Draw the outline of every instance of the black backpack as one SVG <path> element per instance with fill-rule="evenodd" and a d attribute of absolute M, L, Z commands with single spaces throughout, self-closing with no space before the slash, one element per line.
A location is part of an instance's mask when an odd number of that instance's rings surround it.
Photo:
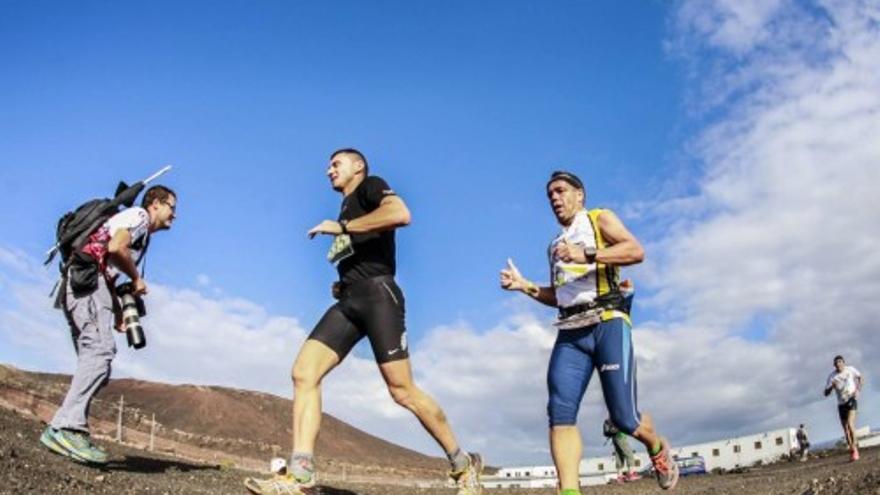
<path fill-rule="evenodd" d="M 56 251 L 51 253 L 46 261 L 46 265 L 53 259 L 56 252 L 61 255 L 61 267 L 70 260 L 71 255 L 77 250 L 82 247 L 86 238 L 108 219 L 119 210 L 113 207 L 110 199 L 104 198 L 102 199 L 93 199 L 66 213 L 58 221 L 56 231 Z"/>
<path fill-rule="evenodd" d="M 145 186 L 145 182 L 139 182 L 132 186 L 120 181 L 114 198 L 93 199 L 66 213 L 58 220 L 56 231 L 56 243 L 50 251 L 44 265 L 48 265 L 54 259 L 55 255 L 61 253 L 59 268 L 62 277 L 53 290 L 53 294 L 61 286 L 55 301 L 55 308 L 62 308 L 66 290 L 64 282 L 68 280 L 75 296 L 80 297 L 90 294 L 96 290 L 99 273 L 98 261 L 81 251 L 88 237 L 123 207 L 132 207 L 138 196 Z"/>

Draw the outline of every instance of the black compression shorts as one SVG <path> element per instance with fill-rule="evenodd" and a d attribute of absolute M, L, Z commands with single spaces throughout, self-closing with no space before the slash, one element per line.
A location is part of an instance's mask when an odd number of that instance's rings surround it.
<path fill-rule="evenodd" d="M 392 276 L 377 276 L 346 285 L 342 288 L 340 300 L 328 309 L 311 333 L 309 338 L 323 343 L 332 349 L 342 360 L 364 336 L 368 337 L 377 363 L 383 363 L 408 358 L 408 353 L 405 330 L 405 300 L 402 292 L 395 282 Z"/>
<path fill-rule="evenodd" d="M 854 396 L 846 402 L 838 405 L 838 410 L 841 421 L 848 421 L 849 411 L 856 411 L 858 407 L 857 400 Z"/>

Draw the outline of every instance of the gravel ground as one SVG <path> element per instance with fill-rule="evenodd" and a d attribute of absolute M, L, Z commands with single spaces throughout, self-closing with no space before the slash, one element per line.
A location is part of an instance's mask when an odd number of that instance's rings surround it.
<path fill-rule="evenodd" d="M 111 454 L 111 464 L 101 469 L 81 465 L 49 452 L 40 446 L 38 441 L 43 425 L 7 410 L 0 411 L 0 494 L 235 494 L 247 494 L 242 484 L 243 478 L 255 474 L 230 468 L 184 461 L 109 443 L 105 444 Z M 845 452 L 804 462 L 780 463 L 737 474 L 709 475 L 685 478 L 672 493 L 694 495 L 852 495 L 857 494 L 880 495 L 880 449 L 863 449 L 861 462 L 849 463 Z M 452 489 L 421 489 L 404 486 L 334 483 L 329 486 L 321 486 L 312 492 L 317 495 L 400 495 L 406 494 L 447 495 L 454 493 Z M 652 480 L 643 480 L 635 483 L 583 488 L 583 494 L 645 494 L 662 492 Z M 551 495 L 553 490 L 488 490 L 489 494 Z"/>

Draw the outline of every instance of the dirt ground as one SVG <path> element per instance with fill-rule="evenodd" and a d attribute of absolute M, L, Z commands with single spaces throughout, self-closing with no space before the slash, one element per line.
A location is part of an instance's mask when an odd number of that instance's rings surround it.
<path fill-rule="evenodd" d="M 111 464 L 100 469 L 73 463 L 42 448 L 37 441 L 44 425 L 7 410 L 0 410 L 0 494 L 246 494 L 241 480 L 252 473 L 214 465 L 202 465 L 104 442 L 111 454 Z M 674 494 L 734 495 L 848 495 L 859 494 L 880 495 L 880 449 L 863 449 L 861 462 L 850 464 L 844 452 L 802 463 L 784 463 L 753 469 L 741 474 L 706 475 L 682 479 Z M 330 486 L 321 486 L 313 492 L 317 495 L 402 495 L 406 494 L 445 495 L 455 492 L 451 489 L 420 489 L 413 487 L 332 482 Z M 651 479 L 629 484 L 583 488 L 583 494 L 654 494 L 662 492 Z M 552 490 L 487 490 L 487 494 L 551 495 Z"/>

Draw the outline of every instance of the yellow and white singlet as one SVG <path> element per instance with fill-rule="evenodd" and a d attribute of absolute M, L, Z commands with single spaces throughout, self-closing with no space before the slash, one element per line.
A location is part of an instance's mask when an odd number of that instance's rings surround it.
<path fill-rule="evenodd" d="M 581 248 L 603 249 L 606 245 L 599 229 L 598 216 L 607 209 L 580 210 L 569 226 L 563 227 L 561 233 L 549 244 L 548 255 L 551 271 L 551 282 L 555 291 L 558 308 L 564 308 L 593 303 L 597 297 L 618 290 L 619 270 L 616 266 L 602 263 L 582 263 L 564 262 L 554 256 L 556 246 L 564 240 Z M 629 322 L 628 314 L 617 310 L 605 310 L 596 314 L 596 321 L 605 321 L 612 318 L 621 317 Z"/>

